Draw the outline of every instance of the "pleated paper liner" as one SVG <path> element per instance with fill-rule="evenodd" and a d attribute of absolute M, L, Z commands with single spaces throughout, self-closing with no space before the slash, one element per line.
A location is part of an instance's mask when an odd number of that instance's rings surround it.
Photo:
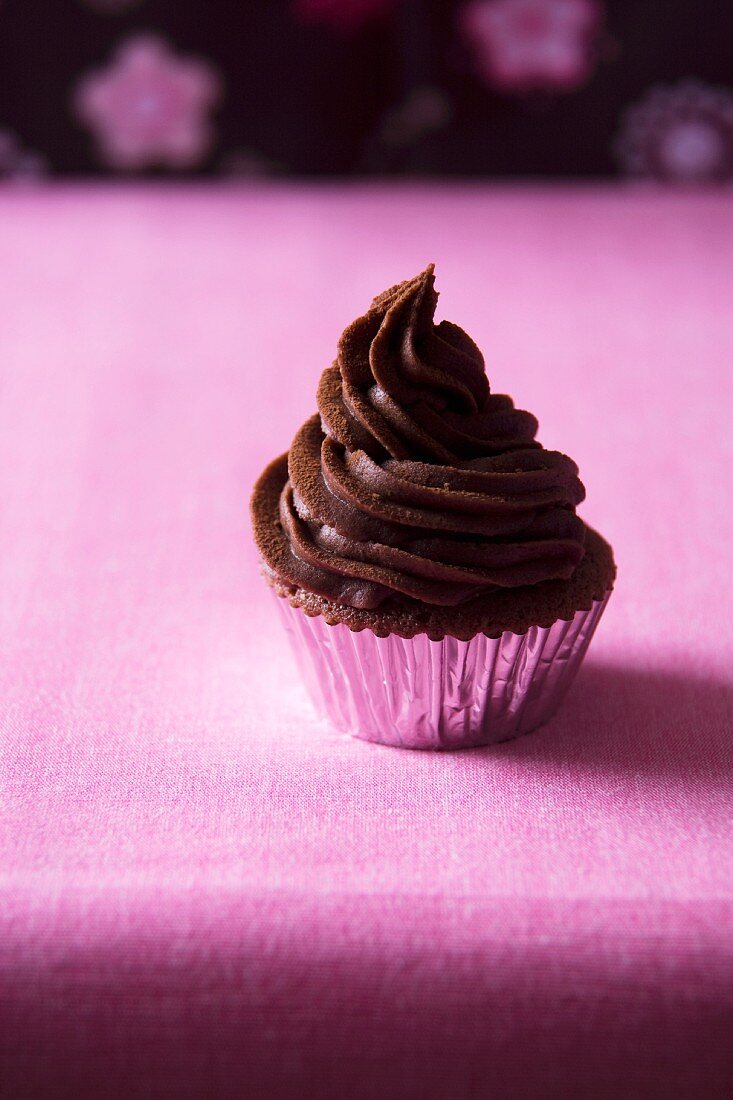
<path fill-rule="evenodd" d="M 532 627 L 522 636 L 506 631 L 499 639 L 478 635 L 466 642 L 449 637 L 433 642 L 424 634 L 408 639 L 395 635 L 380 638 L 368 629 L 353 633 L 345 624 L 330 625 L 320 616 L 310 617 L 283 598 L 275 597 L 307 689 L 318 711 L 339 730 L 365 740 L 403 748 L 444 750 L 490 745 L 528 733 L 551 718 L 575 677 L 611 592 L 568 621 L 558 620 L 549 627 Z"/>

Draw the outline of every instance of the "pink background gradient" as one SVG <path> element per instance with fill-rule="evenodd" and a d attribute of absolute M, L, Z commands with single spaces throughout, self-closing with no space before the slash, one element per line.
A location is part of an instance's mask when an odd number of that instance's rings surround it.
<path fill-rule="evenodd" d="M 4 195 L 0 203 L 3 321 L 0 337 L 0 696 L 4 705 L 1 748 L 0 1064 L 8 1095 L 459 1097 L 463 1096 L 729 1096 L 733 961 L 730 810 L 733 629 L 730 624 L 730 467 L 732 212 L 728 196 L 607 191 L 288 187 L 79 190 Z M 436 261 L 439 313 L 464 326 L 484 349 L 491 383 L 539 415 L 542 441 L 575 457 L 589 493 L 581 513 L 614 543 L 621 576 L 584 667 L 561 713 L 539 732 L 490 750 L 427 756 L 360 743 L 335 734 L 312 713 L 258 571 L 246 510 L 252 479 L 314 409 L 315 385 L 342 328 L 382 289 Z"/>

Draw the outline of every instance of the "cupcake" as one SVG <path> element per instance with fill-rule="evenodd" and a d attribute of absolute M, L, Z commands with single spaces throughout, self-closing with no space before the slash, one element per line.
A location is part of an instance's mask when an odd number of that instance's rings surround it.
<path fill-rule="evenodd" d="M 253 525 L 265 579 L 272 589 L 313 702 L 342 732 L 396 746 L 440 749 L 487 745 L 531 731 L 551 716 L 574 677 L 609 596 L 616 572 L 610 546 L 575 513 L 586 493 L 573 460 L 536 442 L 537 421 L 532 414 L 515 408 L 511 397 L 491 392 L 481 352 L 464 330 L 449 321 L 433 322 L 437 300 L 433 266 L 384 292 L 341 334 L 336 361 L 322 373 L 317 394 L 318 411 L 298 430 L 288 453 L 274 460 L 260 476 L 251 499 Z"/>

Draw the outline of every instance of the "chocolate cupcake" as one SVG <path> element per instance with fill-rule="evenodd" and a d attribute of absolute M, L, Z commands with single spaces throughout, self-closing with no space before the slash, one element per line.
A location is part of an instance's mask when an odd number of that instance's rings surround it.
<path fill-rule="evenodd" d="M 490 744 L 529 731 L 551 716 L 575 674 L 610 593 L 616 571 L 610 546 L 575 514 L 585 492 L 573 460 L 536 442 L 537 422 L 532 414 L 515 408 L 511 397 L 491 393 L 481 352 L 462 329 L 448 321 L 433 324 L 437 297 L 432 264 L 421 275 L 386 290 L 340 337 L 337 360 L 320 376 L 317 413 L 299 429 L 288 453 L 270 463 L 257 482 L 252 499 L 253 524 L 265 576 L 275 595 L 313 700 L 340 729 L 363 738 L 406 747 L 447 748 Z"/>

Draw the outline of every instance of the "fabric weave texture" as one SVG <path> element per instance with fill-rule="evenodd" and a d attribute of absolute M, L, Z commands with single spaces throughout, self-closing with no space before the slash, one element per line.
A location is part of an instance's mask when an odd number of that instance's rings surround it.
<path fill-rule="evenodd" d="M 729 1097 L 733 968 L 731 919 L 732 617 L 727 611 L 733 519 L 722 503 L 730 484 L 731 331 L 725 320 L 733 267 L 730 203 L 724 196 L 564 189 L 261 187 L 246 189 L 73 189 L 3 195 L 0 201 L 4 319 L 0 331 L 0 700 L 0 1087 L 6 1096 L 183 1097 Z M 245 507 L 252 483 L 268 458 L 288 447 L 343 326 L 382 284 L 436 259 L 445 289 L 438 311 L 466 327 L 484 350 L 493 384 L 539 415 L 541 442 L 575 456 L 589 493 L 580 513 L 615 545 L 620 578 L 582 670 L 558 714 L 538 732 L 491 749 L 452 754 L 410 753 L 348 739 L 317 718 L 304 694 L 258 565 Z"/>

